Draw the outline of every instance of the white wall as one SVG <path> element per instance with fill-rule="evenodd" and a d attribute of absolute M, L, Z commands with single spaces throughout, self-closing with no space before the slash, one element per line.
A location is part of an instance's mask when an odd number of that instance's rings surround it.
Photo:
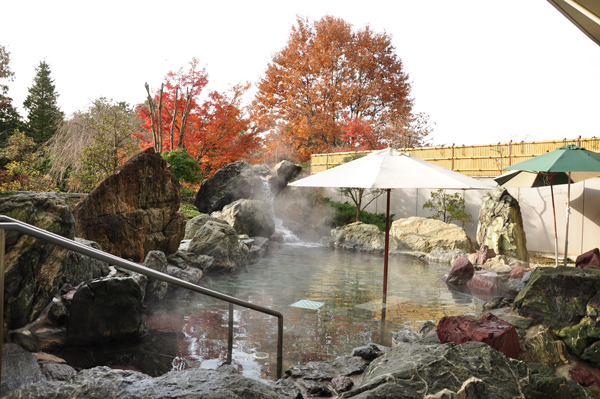
<path fill-rule="evenodd" d="M 600 177 L 571 185 L 571 213 L 569 221 L 569 233 L 568 254 L 573 258 L 596 247 L 600 247 Z M 519 201 L 527 240 L 527 248 L 529 252 L 554 254 L 554 225 L 552 211 L 551 191 L 549 187 L 541 188 L 508 188 L 509 193 Z M 431 216 L 430 210 L 423 208 L 423 203 L 429 199 L 432 190 L 422 189 L 396 189 L 391 192 L 391 213 L 395 215 L 393 220 L 413 216 Z M 553 186 L 556 215 L 559 257 L 564 257 L 566 221 L 567 185 Z M 475 243 L 479 211 L 484 193 L 484 190 L 468 190 L 464 192 L 467 213 L 472 214 L 472 222 L 463 226 L 470 237 Z M 386 199 L 385 193 L 376 201 L 367 207 L 367 211 L 385 213 Z M 343 203 L 347 198 L 339 195 L 335 189 L 321 189 L 322 194 Z"/>

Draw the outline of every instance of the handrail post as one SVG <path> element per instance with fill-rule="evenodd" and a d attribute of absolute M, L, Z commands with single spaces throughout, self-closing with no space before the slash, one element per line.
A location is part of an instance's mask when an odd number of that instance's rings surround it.
<path fill-rule="evenodd" d="M 283 370 L 282 369 L 282 364 L 283 342 L 283 316 L 278 317 L 278 329 L 277 352 L 277 369 L 276 373 L 277 379 L 281 379 Z"/>
<path fill-rule="evenodd" d="M 230 365 L 231 365 L 232 361 L 233 336 L 233 323 L 234 319 L 233 314 L 233 308 L 234 304 L 230 302 L 229 303 L 229 313 L 228 334 L 228 346 L 227 359 L 226 363 Z"/>
<path fill-rule="evenodd" d="M 4 341 L 4 282 L 5 260 L 5 230 L 0 227 L 0 382 L 2 379 L 2 365 L 3 363 L 2 352 Z"/>

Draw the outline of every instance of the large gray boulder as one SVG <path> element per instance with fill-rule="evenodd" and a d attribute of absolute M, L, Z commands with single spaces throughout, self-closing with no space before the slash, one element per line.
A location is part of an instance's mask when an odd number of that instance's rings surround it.
<path fill-rule="evenodd" d="M 273 174 L 269 180 L 273 194 L 276 196 L 287 186 L 288 182 L 300 174 L 302 170 L 302 166 L 285 160 L 278 163 L 273 169 Z"/>
<path fill-rule="evenodd" d="M 519 259 L 523 261 L 528 261 L 528 255 L 526 243 L 526 239 L 520 207 L 517 200 L 513 197 L 505 189 L 485 191 L 479 215 L 479 222 L 477 232 L 477 242 L 480 246 L 485 245 L 494 250 L 496 254 Z"/>
<path fill-rule="evenodd" d="M 377 226 L 360 222 L 354 223 L 331 230 L 331 239 L 330 244 L 335 248 L 339 248 L 353 251 L 373 253 L 383 253 L 385 249 L 385 233 L 380 231 Z M 391 251 L 397 249 L 397 242 L 390 234 L 389 249 Z"/>
<path fill-rule="evenodd" d="M 61 382 L 43 382 L 23 387 L 13 391 L 5 398 L 10 399 L 34 399 L 51 398 L 72 399 L 76 398 L 99 399 L 113 398 L 126 399 L 173 399 L 177 398 L 244 399 L 279 399 L 279 395 L 271 388 L 260 382 L 243 377 L 229 367 L 223 367 L 217 370 L 196 369 L 181 371 L 173 371 L 155 378 L 139 372 L 127 370 L 113 370 L 106 367 L 97 367 L 92 369 L 83 370 L 67 381 Z"/>
<path fill-rule="evenodd" d="M 67 340 L 69 345 L 76 346 L 84 346 L 111 343 L 142 337 L 147 331 L 144 301 L 147 277 L 133 272 L 120 272 L 110 277 L 90 281 L 78 288 L 73 297 L 70 304 L 67 331 Z"/>
<path fill-rule="evenodd" d="M 396 238 L 398 242 L 399 248 L 413 251 L 429 253 L 435 249 L 442 250 L 456 250 L 468 252 L 472 252 L 474 248 L 472 242 L 462 227 L 444 222 L 439 220 L 420 217 L 400 218 L 393 222 L 390 228 L 390 235 Z"/>
<path fill-rule="evenodd" d="M 181 200 L 179 192 L 180 188 L 178 180 L 174 177 L 166 160 L 156 153 L 152 147 L 131 158 L 113 174 L 109 176 L 76 206 L 74 213 L 76 221 L 76 234 L 80 237 L 98 242 L 105 251 L 120 257 L 138 262 L 142 262 L 149 251 L 158 249 L 168 255 L 176 252 L 184 235 L 186 218 L 179 210 Z"/>
<path fill-rule="evenodd" d="M 99 277 L 108 274 L 108 266 L 104 263 L 20 233 L 9 231 L 6 236 L 6 254 L 4 300 L 4 319 L 7 329 L 15 329 L 23 327 L 38 318 L 60 287 L 67 283 L 77 285 L 83 281 Z M 17 195 L 0 199 L 0 214 L 5 215 L 69 239 L 74 239 L 74 220 L 72 212 L 64 197 L 53 193 L 32 193 Z M 79 241 L 83 244 L 98 248 L 97 244 L 86 241 Z"/>
<path fill-rule="evenodd" d="M 188 251 L 196 255 L 206 255 L 213 258 L 213 262 L 202 271 L 207 274 L 227 274 L 237 272 L 243 270 L 247 264 L 249 259 L 249 252 L 248 247 L 239 240 L 237 232 L 230 225 L 224 222 L 207 221 L 196 233 L 189 244 Z"/>
<path fill-rule="evenodd" d="M 238 234 L 246 234 L 251 237 L 258 236 L 268 238 L 275 232 L 275 224 L 269 207 L 264 201 L 254 200 L 240 199 L 224 207 L 222 211 L 218 212 L 214 212 L 211 216 L 224 220 L 232 226 Z"/>
<path fill-rule="evenodd" d="M 585 316 L 591 319 L 595 322 L 600 321 L 600 268 L 593 266 L 588 266 L 584 269 L 560 266 L 558 267 L 539 267 L 534 270 L 527 285 L 519 293 L 513 302 L 513 309 L 523 316 L 530 317 L 537 323 L 541 323 L 553 330 L 557 330 L 571 326 L 578 325 Z"/>
<path fill-rule="evenodd" d="M 38 382 L 46 381 L 46 378 L 42 372 L 35 356 L 22 348 L 18 345 L 12 343 L 2 344 L 2 376 L 0 396 L 3 397 L 9 392 L 24 386 Z"/>
<path fill-rule="evenodd" d="M 254 167 L 242 160 L 227 165 L 220 169 L 211 177 L 203 181 L 201 186 L 194 199 L 194 204 L 200 212 L 209 214 L 213 212 L 222 210 L 223 207 L 239 199 L 248 199 L 262 195 L 261 192 L 267 183 L 260 178 L 269 172 L 268 168 Z"/>
<path fill-rule="evenodd" d="M 530 398 L 530 388 L 529 373 L 525 363 L 509 358 L 482 342 L 468 342 L 458 345 L 452 343 L 441 345 L 428 345 L 401 342 L 389 352 L 373 361 L 366 369 L 362 384 L 354 390 L 342 394 L 339 398 L 351 398 L 364 399 L 387 398 L 419 399 L 428 398 L 484 398 L 489 399 Z"/>
<path fill-rule="evenodd" d="M 194 236 L 197 231 L 208 221 L 221 222 L 221 223 L 226 222 L 221 219 L 205 214 L 201 214 L 189 220 L 186 223 L 185 231 L 184 240 L 191 240 Z"/>

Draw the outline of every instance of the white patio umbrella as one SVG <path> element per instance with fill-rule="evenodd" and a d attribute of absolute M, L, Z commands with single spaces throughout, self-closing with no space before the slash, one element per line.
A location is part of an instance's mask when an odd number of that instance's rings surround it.
<path fill-rule="evenodd" d="M 423 160 L 406 153 L 399 152 L 391 148 L 376 151 L 366 156 L 299 180 L 289 184 L 290 186 L 307 187 L 387 189 L 386 223 L 384 257 L 383 302 L 385 306 L 387 295 L 388 256 L 389 248 L 390 202 L 390 195 L 391 189 L 399 188 L 446 189 L 458 190 L 473 189 L 494 189 L 498 187 L 494 184 L 480 181 Z"/>

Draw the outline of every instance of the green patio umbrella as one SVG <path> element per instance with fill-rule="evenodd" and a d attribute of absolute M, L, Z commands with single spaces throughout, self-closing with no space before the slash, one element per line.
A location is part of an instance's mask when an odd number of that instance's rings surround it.
<path fill-rule="evenodd" d="M 600 154 L 572 144 L 568 144 L 546 153 L 503 169 L 512 171 L 493 179 L 500 185 L 506 187 L 535 187 L 550 186 L 552 201 L 554 222 L 556 266 L 558 263 L 558 251 L 555 209 L 553 191 L 553 185 L 568 184 L 567 205 L 567 211 L 564 264 L 566 265 L 568 244 L 568 232 L 570 208 L 570 184 L 592 178 L 600 176 Z"/>

